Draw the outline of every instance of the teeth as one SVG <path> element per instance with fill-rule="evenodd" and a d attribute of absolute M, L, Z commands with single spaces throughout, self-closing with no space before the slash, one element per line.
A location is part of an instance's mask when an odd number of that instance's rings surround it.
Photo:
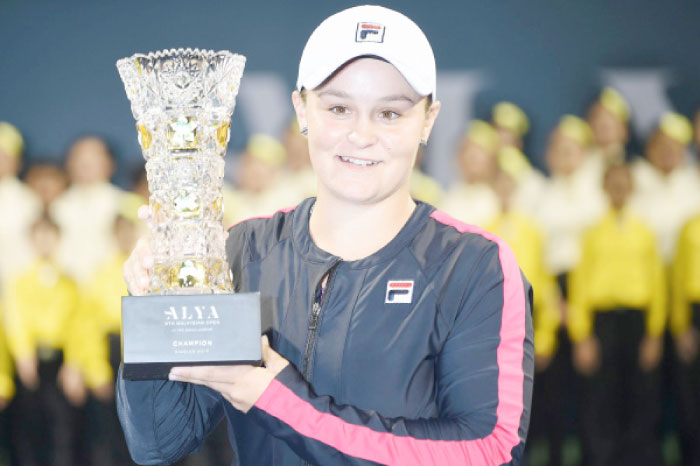
<path fill-rule="evenodd" d="M 379 162 L 365 160 L 355 159 L 353 158 L 340 156 L 340 159 L 345 162 L 351 163 L 360 166 L 369 166 L 377 164 Z"/>

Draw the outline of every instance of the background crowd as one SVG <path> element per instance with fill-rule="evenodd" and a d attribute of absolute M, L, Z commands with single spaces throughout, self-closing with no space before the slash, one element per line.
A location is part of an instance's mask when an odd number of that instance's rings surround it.
<path fill-rule="evenodd" d="M 534 291 L 536 374 L 528 452 L 530 464 L 700 464 L 700 167 L 697 150 L 700 145 L 700 111 L 692 121 L 678 113 L 663 113 L 638 154 L 628 152 L 630 109 L 622 94 L 606 87 L 580 116 L 564 115 L 550 133 L 545 153 L 548 175 L 534 168 L 523 151 L 523 138 L 529 130 L 528 116 L 512 102 L 497 103 L 487 119 L 470 121 L 454 153 L 454 167 L 460 181 L 446 188 L 422 171 L 420 153 L 411 180 L 413 196 L 465 221 L 497 233 L 511 245 Z M 81 135 L 70 145 L 60 165 L 24 152 L 23 136 L 15 126 L 0 122 L 0 323 L 0 465 L 117 465 L 130 464 L 114 407 L 114 379 L 119 362 L 120 297 L 127 292 L 121 276 L 122 264 L 145 227 L 135 214 L 139 206 L 149 202 L 145 170 L 135 171 L 129 191 L 110 183 L 116 167 L 109 145 L 97 135 Z M 315 181 L 304 137 L 294 121 L 279 138 L 260 134 L 250 136 L 244 152 L 227 157 L 233 174 L 224 192 L 225 220 L 229 225 L 248 217 L 268 214 L 315 194 Z M 229 464 L 231 453 L 222 424 L 199 455 L 184 464 Z"/>

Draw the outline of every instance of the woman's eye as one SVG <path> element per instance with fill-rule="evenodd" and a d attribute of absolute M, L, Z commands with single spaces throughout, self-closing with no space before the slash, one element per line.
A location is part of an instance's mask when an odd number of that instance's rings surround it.
<path fill-rule="evenodd" d="M 347 107 L 339 105 L 329 108 L 332 113 L 339 114 L 346 114 L 348 110 Z"/>
<path fill-rule="evenodd" d="M 382 118 L 391 120 L 395 119 L 399 117 L 399 114 L 393 111 L 388 110 L 386 111 L 381 112 L 381 116 Z"/>

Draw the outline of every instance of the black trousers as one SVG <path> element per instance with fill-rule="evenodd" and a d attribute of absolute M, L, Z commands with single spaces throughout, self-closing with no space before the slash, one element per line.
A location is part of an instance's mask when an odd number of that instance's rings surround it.
<path fill-rule="evenodd" d="M 574 387 L 575 376 L 571 360 L 571 343 L 563 327 L 558 333 L 558 348 L 547 368 L 540 372 L 536 372 L 534 381 L 531 418 L 527 446 L 534 445 L 541 440 L 545 440 L 548 453 L 548 466 L 560 466 L 563 462 L 563 448 L 566 435 L 576 432 Z"/>
<path fill-rule="evenodd" d="M 601 362 L 599 370 L 590 376 L 582 378 L 582 403 L 580 411 L 584 449 L 584 464 L 593 466 L 622 465 L 663 465 L 658 428 L 660 413 L 660 372 L 658 368 L 649 372 L 643 372 L 638 365 L 640 343 L 645 335 L 645 312 L 633 309 L 617 309 L 595 312 L 594 333 L 600 342 Z"/>
<path fill-rule="evenodd" d="M 16 379 L 17 393 L 13 408 L 12 424 L 12 435 L 15 459 L 18 466 L 69 466 L 84 465 L 86 461 L 82 440 L 83 411 L 70 405 L 57 385 L 57 375 L 63 361 L 61 351 L 50 352 L 50 356 L 40 359 L 38 364 L 39 388 L 34 391 L 28 390 Z"/>
<path fill-rule="evenodd" d="M 0 464 L 7 464 L 12 465 L 16 463 L 12 441 L 11 433 L 12 421 L 12 414 L 14 410 L 15 403 L 13 399 L 3 411 L 0 411 Z"/>
<path fill-rule="evenodd" d="M 560 466 L 563 462 L 563 448 L 566 435 L 575 433 L 577 427 L 575 418 L 576 404 L 576 399 L 574 395 L 575 385 L 575 373 L 571 360 L 571 343 L 565 328 L 561 327 L 557 333 L 558 347 L 551 361 L 545 370 L 536 372 L 534 381 L 531 418 L 526 449 L 526 462 L 529 463 L 529 448 L 544 439 L 548 453 L 548 466 Z M 562 296 L 566 298 L 567 288 L 567 274 L 557 275 L 557 282 Z"/>
<path fill-rule="evenodd" d="M 682 362 L 676 357 L 675 385 L 674 390 L 677 402 L 680 440 L 683 457 L 682 465 L 693 466 L 700 466 L 700 355 L 696 355 L 695 359 L 688 364 Z M 700 331 L 700 303 L 695 303 L 692 309 L 693 314 L 692 321 L 693 327 Z"/>

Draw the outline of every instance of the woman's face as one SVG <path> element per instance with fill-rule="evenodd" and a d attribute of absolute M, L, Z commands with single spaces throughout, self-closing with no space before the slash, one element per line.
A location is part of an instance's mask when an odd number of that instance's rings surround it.
<path fill-rule="evenodd" d="M 628 136 L 626 124 L 599 103 L 595 103 L 591 108 L 588 115 L 588 121 L 591 127 L 595 143 L 599 147 L 604 148 L 608 148 L 615 145 L 624 146 L 627 141 Z"/>
<path fill-rule="evenodd" d="M 658 129 L 651 137 L 646 147 L 646 154 L 649 161 L 659 170 L 667 175 L 671 173 L 682 164 L 685 157 L 685 146 L 679 142 L 666 135 Z"/>
<path fill-rule="evenodd" d="M 319 197 L 326 196 L 353 203 L 368 204 L 379 202 L 392 196 L 409 196 L 408 180 L 421 138 L 427 140 L 440 107 L 437 101 L 426 111 L 426 98 L 418 95 L 393 65 L 377 59 L 363 58 L 352 61 L 343 67 L 325 84 L 307 94 L 304 101 L 297 91 L 292 97 L 300 126 L 307 126 L 310 158 L 319 182 Z"/>
<path fill-rule="evenodd" d="M 66 167 L 71 183 L 84 184 L 95 184 L 108 182 L 114 169 L 114 165 L 112 160 L 104 143 L 99 139 L 91 137 L 87 137 L 75 143 L 69 153 Z"/>
<path fill-rule="evenodd" d="M 467 139 L 463 144 L 459 156 L 459 165 L 463 180 L 471 184 L 476 184 L 491 183 L 494 179 L 498 171 L 498 165 L 497 154 L 491 152 L 471 140 Z"/>
<path fill-rule="evenodd" d="M 567 176 L 573 174 L 584 163 L 586 156 L 586 149 L 578 142 L 555 129 L 550 138 L 546 153 L 546 162 L 551 174 Z"/>

